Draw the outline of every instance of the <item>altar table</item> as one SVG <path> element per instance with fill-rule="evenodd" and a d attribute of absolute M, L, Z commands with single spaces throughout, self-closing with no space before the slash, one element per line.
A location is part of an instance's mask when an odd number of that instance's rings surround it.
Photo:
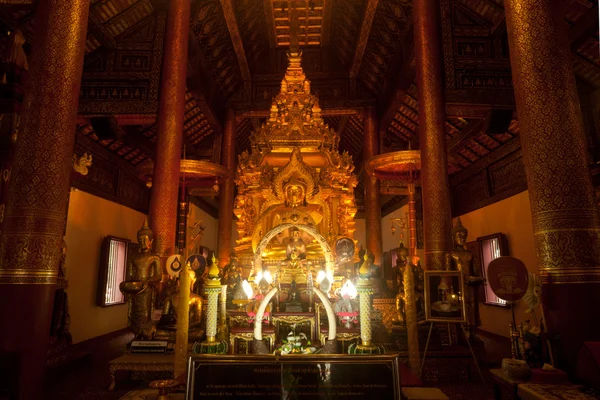
<path fill-rule="evenodd" d="M 114 390 L 116 383 L 115 375 L 118 370 L 131 371 L 172 372 L 174 371 L 174 362 L 175 358 L 174 354 L 125 354 L 109 362 L 111 381 L 109 388 L 109 390 Z"/>

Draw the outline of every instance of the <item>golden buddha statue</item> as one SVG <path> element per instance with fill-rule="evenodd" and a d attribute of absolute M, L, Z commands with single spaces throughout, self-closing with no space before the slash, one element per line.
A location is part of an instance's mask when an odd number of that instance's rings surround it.
<path fill-rule="evenodd" d="M 151 252 L 153 238 L 153 234 L 146 219 L 142 228 L 138 231 L 137 235 L 139 246 L 139 252 L 128 260 L 126 272 L 126 279 L 119 285 L 120 291 L 129 296 L 129 303 L 128 324 L 136 336 L 136 339 L 148 340 L 152 339 L 155 324 L 152 320 L 152 315 L 154 307 L 157 286 L 161 280 L 160 265 L 160 260 L 159 256 Z"/>
<path fill-rule="evenodd" d="M 300 236 L 300 231 L 296 226 L 291 229 L 291 236 L 286 248 L 286 257 L 289 261 L 291 258 L 293 253 L 295 252 L 298 258 L 302 259 L 306 258 L 306 247 L 303 240 Z"/>
<path fill-rule="evenodd" d="M 408 266 L 413 269 L 414 283 L 414 298 L 416 306 L 417 316 L 417 321 L 422 321 L 425 317 L 424 286 L 424 273 L 419 261 L 416 266 L 411 262 L 408 250 L 401 241 L 398 250 L 398 258 L 396 262 L 394 278 L 395 277 L 394 283 L 397 287 L 396 302 L 396 317 L 393 322 L 404 326 L 406 322 L 406 316 L 405 307 L 406 297 L 404 277 L 405 268 Z"/>
<path fill-rule="evenodd" d="M 169 280 L 167 285 L 166 294 L 161 317 L 156 326 L 156 330 L 155 339 L 167 340 L 174 342 L 176 338 L 177 312 L 179 301 L 179 291 L 182 290 L 179 278 Z M 189 309 L 189 340 L 199 340 L 204 332 L 200 327 L 202 319 L 202 298 L 193 292 L 196 276 L 194 270 L 188 270 L 190 285 L 187 290 L 190 290 Z"/>
<path fill-rule="evenodd" d="M 464 293 L 466 317 L 466 326 L 469 332 L 469 340 L 474 341 L 480 341 L 476 335 L 476 328 L 481 325 L 477 293 L 480 285 L 485 283 L 480 271 L 476 271 L 473 264 L 473 254 L 465 248 L 468 231 L 462 224 L 459 216 L 452 231 L 452 235 L 454 246 L 453 250 L 447 253 L 446 258 L 446 270 L 457 271 L 462 272 L 464 283 Z"/>

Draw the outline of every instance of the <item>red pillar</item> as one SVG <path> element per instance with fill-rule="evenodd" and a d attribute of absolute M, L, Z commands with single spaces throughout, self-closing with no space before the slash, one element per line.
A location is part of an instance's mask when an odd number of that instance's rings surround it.
<path fill-rule="evenodd" d="M 42 399 L 43 381 L 49 337 L 50 323 L 65 223 L 75 137 L 75 129 L 90 4 L 89 0 L 40 0 L 37 6 L 35 35 L 31 56 L 28 83 L 25 92 L 21 134 L 17 138 L 2 233 L 0 237 L 0 320 L 2 324 L 0 331 L 0 357 L 8 357 L 16 379 L 7 385 L 14 384 L 18 399 L 35 400 Z"/>
<path fill-rule="evenodd" d="M 163 61 L 158 121 L 157 126 L 156 155 L 154 162 L 154 167 L 149 216 L 149 221 L 155 237 L 155 251 L 162 256 L 174 255 L 176 242 L 178 199 L 180 176 L 180 163 L 182 147 L 184 125 L 186 82 L 188 55 L 188 46 L 191 4 L 190 0 L 170 0 L 167 22 Z"/>
<path fill-rule="evenodd" d="M 218 226 L 218 256 L 220 267 L 222 267 L 229 263 L 229 259 L 233 249 L 232 238 L 233 215 L 234 195 L 234 176 L 236 169 L 236 152 L 235 148 L 236 130 L 236 118 L 234 110 L 228 110 L 223 134 L 221 160 L 221 164 L 229 170 L 228 176 L 220 186 L 219 196 L 220 204 Z"/>
<path fill-rule="evenodd" d="M 588 168 L 587 144 L 581 114 L 562 7 L 564 3 L 551 0 L 505 0 L 506 20 L 514 87 L 520 130 L 520 137 L 531 205 L 534 236 L 538 266 L 543 282 L 543 298 L 547 326 L 551 332 L 561 336 L 557 353 L 561 366 L 573 372 L 583 341 L 600 341 L 600 331 L 595 323 L 600 317 L 600 312 L 595 305 L 600 304 L 600 220 L 595 201 L 594 190 Z"/>
<path fill-rule="evenodd" d="M 419 132 L 421 155 L 421 179 L 423 214 L 424 248 L 424 269 L 444 269 L 445 254 L 450 249 L 451 229 L 450 197 L 445 128 L 445 112 L 443 78 L 442 71 L 443 65 L 441 41 L 440 5 L 439 0 L 421 0 L 413 2 L 413 23 L 415 47 L 416 73 L 416 81 L 419 105 Z"/>

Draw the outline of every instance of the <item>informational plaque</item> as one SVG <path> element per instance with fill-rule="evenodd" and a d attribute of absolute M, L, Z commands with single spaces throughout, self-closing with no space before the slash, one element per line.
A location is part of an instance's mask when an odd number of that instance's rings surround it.
<path fill-rule="evenodd" d="M 221 355 L 198 355 L 190 358 L 186 400 L 226 398 L 257 399 L 345 399 L 349 397 L 353 399 L 372 399 L 391 400 L 400 399 L 400 380 L 397 354 L 368 356 L 340 355 L 291 355 L 287 356 Z"/>

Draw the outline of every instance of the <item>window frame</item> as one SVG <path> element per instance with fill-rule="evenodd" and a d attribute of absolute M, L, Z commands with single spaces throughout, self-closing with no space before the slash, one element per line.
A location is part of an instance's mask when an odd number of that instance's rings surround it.
<path fill-rule="evenodd" d="M 98 273 L 98 277 L 97 298 L 96 300 L 97 306 L 105 308 L 115 306 L 122 305 L 127 303 L 125 296 L 122 297 L 122 301 L 107 303 L 106 298 L 106 294 L 108 290 L 108 284 L 110 260 L 110 245 L 112 241 L 120 242 L 125 244 L 125 249 L 124 256 L 122 281 L 116 280 L 114 290 L 119 290 L 119 284 L 126 279 L 127 273 L 127 265 L 129 254 L 131 250 L 131 241 L 128 239 L 109 235 L 104 238 L 101 246 L 100 263 Z"/>
<path fill-rule="evenodd" d="M 509 252 L 507 240 L 505 234 L 500 232 L 483 236 L 476 238 L 478 248 L 481 268 L 482 276 L 487 280 L 483 286 L 483 304 L 499 307 L 509 307 L 509 303 L 500 299 L 494 295 L 497 301 L 492 301 L 488 299 L 488 291 L 489 285 L 487 275 L 487 269 L 489 264 L 485 264 L 483 244 L 485 241 L 494 240 L 492 239 L 498 240 L 499 244 L 500 257 L 509 256 Z"/>

